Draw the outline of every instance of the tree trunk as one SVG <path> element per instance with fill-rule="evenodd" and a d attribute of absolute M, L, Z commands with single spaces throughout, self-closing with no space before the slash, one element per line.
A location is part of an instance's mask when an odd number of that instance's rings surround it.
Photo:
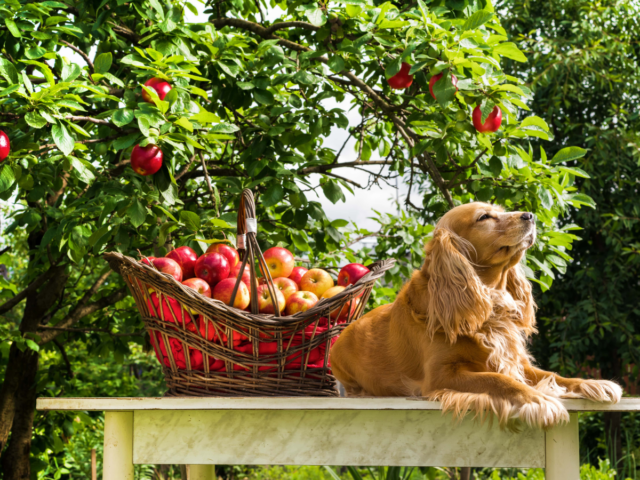
<path fill-rule="evenodd" d="M 15 408 L 15 395 L 21 380 L 22 374 L 21 365 L 22 365 L 24 353 L 19 351 L 15 343 L 10 346 L 9 358 L 5 373 L 5 378 L 0 391 L 0 454 L 3 452 L 13 423 Z"/>
<path fill-rule="evenodd" d="M 21 374 L 20 383 L 15 394 L 15 409 L 9 444 L 2 458 L 3 480 L 30 480 L 30 451 L 34 416 L 35 412 L 37 392 L 36 378 L 38 369 L 39 354 L 31 350 L 26 350 L 22 353 Z"/>

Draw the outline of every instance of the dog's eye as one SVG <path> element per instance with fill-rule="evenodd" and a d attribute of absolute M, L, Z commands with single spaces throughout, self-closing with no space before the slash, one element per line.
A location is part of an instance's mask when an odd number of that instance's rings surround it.
<path fill-rule="evenodd" d="M 481 221 L 491 218 L 491 216 L 487 214 L 485 214 L 480 217 L 479 217 L 477 221 Z"/>

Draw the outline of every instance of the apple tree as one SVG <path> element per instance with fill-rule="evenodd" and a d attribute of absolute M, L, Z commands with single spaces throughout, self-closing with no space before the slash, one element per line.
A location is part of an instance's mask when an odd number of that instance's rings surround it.
<path fill-rule="evenodd" d="M 28 478 L 32 437 L 41 453 L 54 443 L 59 427 L 39 418 L 33 437 L 36 396 L 71 394 L 38 366 L 40 358 L 66 360 L 68 345 L 86 344 L 87 352 L 120 361 L 134 345 L 149 345 L 126 287 L 101 258 L 102 252 L 116 250 L 132 256 L 165 254 L 168 249 L 187 244 L 201 252 L 210 238 L 233 237 L 239 193 L 249 187 L 257 194 L 261 244 L 286 246 L 313 263 L 335 264 L 346 259 L 365 260 L 394 256 L 401 260 L 375 294 L 375 302 L 389 301 L 408 273 L 421 263 L 421 250 L 435 220 L 454 205 L 479 199 L 536 213 L 542 240 L 529 257 L 529 275 L 547 289 L 557 268 L 563 269 L 573 240 L 572 225 L 559 226 L 555 220 L 569 207 L 593 206 L 592 199 L 576 190 L 575 179 L 589 176 L 579 168 L 562 163 L 583 156 L 586 150 L 564 145 L 551 157 L 528 141 L 552 137 L 545 120 L 528 112 L 532 93 L 519 78 L 502 72 L 503 61 L 526 62 L 524 54 L 511 42 L 489 0 L 438 0 L 407 3 L 373 0 L 266 2 L 259 0 L 207 1 L 198 22 L 185 22 L 185 15 L 199 13 L 192 3 L 174 0 L 5 1 L 0 10 L 0 128 L 11 140 L 11 153 L 0 164 L 0 197 L 3 201 L 1 262 L 7 273 L 0 278 L 3 380 L 0 392 L 0 446 L 4 479 Z M 380 231 L 368 231 L 343 219 L 327 218 L 318 197 L 337 204 L 361 189 L 400 176 L 410 188 L 398 216 L 379 215 Z M 153 175 L 140 175 L 131 167 L 135 147 L 162 150 L 162 165 Z M 343 128 L 355 142 L 355 159 L 345 160 L 345 145 L 327 144 L 327 135 Z M 498 132 L 478 133 L 471 122 L 474 109 L 481 125 L 498 107 L 503 119 Z M 392 90 L 388 81 L 402 71 L 413 79 L 408 89 Z M 160 95 L 145 83 L 154 77 L 172 85 Z M 355 241 L 375 236 L 376 247 L 355 251 Z M 358 168 L 369 172 L 369 185 L 358 184 L 351 175 Z M 359 113 L 358 124 L 349 124 L 348 110 Z"/>

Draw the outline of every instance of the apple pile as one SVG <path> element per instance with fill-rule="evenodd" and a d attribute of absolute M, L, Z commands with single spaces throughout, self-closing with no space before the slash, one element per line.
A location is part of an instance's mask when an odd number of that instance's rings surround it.
<path fill-rule="evenodd" d="M 146 257 L 140 262 L 153 266 L 159 271 L 170 275 L 177 281 L 203 295 L 229 304 L 237 278 L 241 278 L 233 307 L 248 311 L 250 303 L 250 270 L 248 264 L 241 272 L 241 262 L 237 250 L 224 241 L 211 245 L 200 258 L 188 245 L 170 251 L 165 257 Z M 293 254 L 285 248 L 273 247 L 264 252 L 266 266 L 273 280 L 279 310 L 289 315 L 306 311 L 312 307 L 322 298 L 331 298 L 364 276 L 370 269 L 355 262 L 342 268 L 338 275 L 337 286 L 329 273 L 322 269 L 309 269 L 295 265 Z M 227 345 L 229 338 L 223 330 L 190 309 L 181 308 L 179 302 L 170 297 L 158 298 L 153 288 L 150 288 L 149 309 L 154 315 L 162 316 L 165 321 L 178 324 L 183 322 L 189 331 L 200 334 L 205 339 Z M 258 281 L 257 289 L 259 313 L 274 314 L 276 308 L 263 275 Z M 288 344 L 294 350 L 308 342 L 307 336 L 320 333 L 328 328 L 326 319 L 302 332 L 296 333 Z M 360 299 L 354 298 L 328 315 L 338 323 L 344 323 L 354 314 Z M 167 367 L 171 367 L 165 343 L 158 331 L 151 341 L 159 361 Z M 187 369 L 183 343 L 169 337 L 169 342 L 177 368 Z M 251 354 L 254 347 L 247 336 L 232 330 L 232 343 L 235 350 Z M 322 344 L 309 353 L 307 365 L 321 367 L 324 363 L 326 345 Z M 261 355 L 277 354 L 277 342 L 266 338 L 257 344 Z M 200 351 L 189 347 L 189 358 L 192 369 L 203 370 L 203 357 Z M 287 369 L 300 367 L 303 356 L 299 351 L 287 357 L 286 364 Z M 223 371 L 226 367 L 223 361 L 211 358 L 209 368 L 213 371 Z M 236 365 L 233 370 L 242 370 L 247 368 Z M 274 369 L 270 366 L 259 369 Z"/>

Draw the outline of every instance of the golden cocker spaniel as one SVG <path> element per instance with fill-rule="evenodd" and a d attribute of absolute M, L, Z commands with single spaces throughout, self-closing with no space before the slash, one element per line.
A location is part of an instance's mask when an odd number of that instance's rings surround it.
<path fill-rule="evenodd" d="M 442 402 L 444 411 L 452 411 L 459 419 L 472 410 L 482 420 L 492 411 L 503 427 L 516 425 L 511 421 L 518 419 L 531 426 L 546 428 L 568 420 L 568 412 L 557 398 L 584 398 L 602 402 L 618 402 L 622 393 L 620 386 L 610 381 L 567 378 L 536 368 L 527 349 L 527 338 L 535 331 L 535 307 L 530 283 L 524 275 L 520 263 L 526 250 L 533 245 L 536 237 L 535 217 L 532 213 L 514 212 L 508 213 L 499 207 L 483 203 L 471 203 L 453 208 L 438 222 L 432 238 L 426 245 L 426 258 L 423 266 L 402 289 L 394 303 L 376 308 L 346 328 L 332 348 L 331 363 L 334 374 L 344 386 L 348 396 L 401 396 L 418 395 Z"/>

